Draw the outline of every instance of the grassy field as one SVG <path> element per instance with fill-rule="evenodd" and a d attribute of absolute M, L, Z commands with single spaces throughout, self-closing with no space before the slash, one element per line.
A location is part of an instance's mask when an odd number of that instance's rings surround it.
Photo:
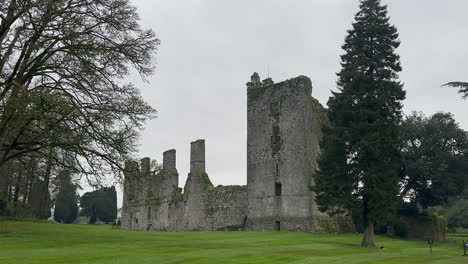
<path fill-rule="evenodd" d="M 462 257 L 461 239 L 468 241 L 468 230 L 450 237 L 457 240 L 456 244 L 440 243 L 434 244 L 432 257 L 429 253 L 427 242 L 396 240 L 377 236 L 377 243 L 385 249 L 366 249 L 359 247 L 361 235 L 345 235 L 297 233 L 289 232 L 189 232 L 169 233 L 125 231 L 113 229 L 109 226 L 73 225 L 65 225 L 42 222 L 0 221 L 0 264 L 15 264 L 96 263 L 102 264 L 111 263 L 267 263 L 396 263 L 424 263 L 457 264 L 468 263 L 468 257 Z"/>

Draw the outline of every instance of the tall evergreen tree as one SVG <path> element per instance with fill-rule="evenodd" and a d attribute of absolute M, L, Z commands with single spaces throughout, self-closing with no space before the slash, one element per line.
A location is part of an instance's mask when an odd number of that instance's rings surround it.
<path fill-rule="evenodd" d="M 88 192 L 81 196 L 80 201 L 80 206 L 82 209 L 80 215 L 90 217 L 90 224 L 95 224 L 98 219 L 104 222 L 113 222 L 117 217 L 117 196 L 116 191 L 114 186 L 108 188 L 106 187 L 100 189 L 92 192 Z"/>
<path fill-rule="evenodd" d="M 398 80 L 398 74 L 401 70 L 399 55 L 394 52 L 400 44 L 396 27 L 390 25 L 386 6 L 382 5 L 379 0 L 361 0 L 360 9 L 342 47 L 346 53 L 341 58 L 342 69 L 338 74 L 338 91 L 334 92 L 328 103 L 330 124 L 325 130 L 322 146 L 323 150 L 316 175 L 317 202 L 321 210 L 331 213 L 357 212 L 361 214 L 365 229 L 362 246 L 375 248 L 374 233 L 374 224 L 387 218 L 395 210 L 398 191 L 398 177 L 401 165 L 400 150 L 401 146 L 400 131 L 402 101 L 405 97 L 403 86 Z"/>
<path fill-rule="evenodd" d="M 56 186 L 55 192 L 57 193 L 55 198 L 54 219 L 57 222 L 64 223 L 68 224 L 73 222 L 76 218 L 78 214 L 78 197 L 77 190 L 80 186 L 75 182 L 73 181 L 71 172 L 67 170 L 63 170 L 58 173 L 56 181 L 57 181 Z"/>
<path fill-rule="evenodd" d="M 463 99 L 467 99 L 468 97 L 468 82 L 450 82 L 446 84 L 443 86 L 447 86 L 459 88 L 459 94 L 461 94 Z"/>

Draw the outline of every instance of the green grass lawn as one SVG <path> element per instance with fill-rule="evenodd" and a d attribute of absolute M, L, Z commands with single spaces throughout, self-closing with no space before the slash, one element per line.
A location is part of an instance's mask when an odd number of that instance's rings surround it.
<path fill-rule="evenodd" d="M 432 257 L 426 241 L 406 241 L 377 237 L 377 243 L 385 249 L 366 249 L 359 247 L 361 235 L 348 235 L 318 234 L 287 232 L 186 232 L 172 233 L 124 231 L 113 229 L 109 226 L 75 225 L 65 225 L 42 222 L 0 221 L 0 264 L 13 264 L 95 263 L 103 264 L 110 263 L 259 263 L 396 263 L 438 263 L 442 264 L 457 263 L 468 263 L 468 257 L 462 257 L 461 239 L 468 241 L 468 231 L 464 230 L 460 233 L 454 234 L 450 239 L 456 239 L 458 243 L 438 243 L 434 245 Z"/>

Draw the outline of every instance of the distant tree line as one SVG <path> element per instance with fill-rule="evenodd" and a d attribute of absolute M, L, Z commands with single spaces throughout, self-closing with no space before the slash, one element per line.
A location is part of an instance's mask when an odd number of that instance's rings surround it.
<path fill-rule="evenodd" d="M 0 189 L 0 200 L 2 204 L 0 207 L 0 215 L 16 216 L 23 217 L 36 217 L 42 219 L 50 217 L 51 213 L 51 196 L 48 187 L 52 185 L 51 180 L 56 172 L 52 167 L 50 162 L 46 162 L 38 157 L 23 157 L 22 159 L 12 160 L 0 168 L 1 176 Z"/>

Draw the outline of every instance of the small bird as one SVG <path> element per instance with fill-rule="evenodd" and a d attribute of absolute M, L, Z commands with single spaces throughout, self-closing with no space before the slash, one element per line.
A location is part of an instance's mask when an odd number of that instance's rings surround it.
<path fill-rule="evenodd" d="M 381 246 L 380 249 L 384 249 L 384 246 Z"/>

